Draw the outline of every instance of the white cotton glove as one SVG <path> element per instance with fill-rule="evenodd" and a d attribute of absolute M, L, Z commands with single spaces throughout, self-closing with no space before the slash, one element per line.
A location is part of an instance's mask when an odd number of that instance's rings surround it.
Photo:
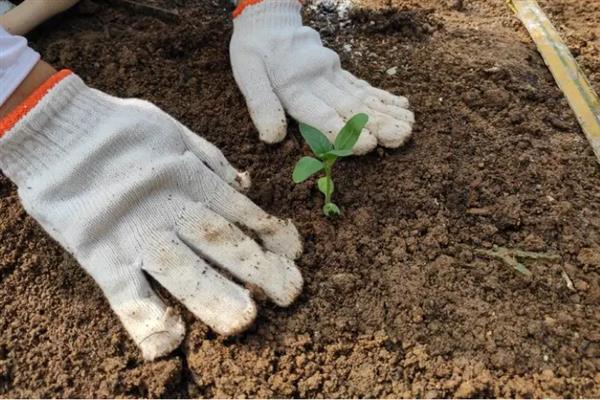
<path fill-rule="evenodd" d="M 88 87 L 75 75 L 69 75 L 58 83 L 21 119 L 0 138 L 0 166 L 6 175 L 16 183 L 24 208 L 53 237 L 72 254 L 103 290 L 112 308 L 147 359 L 153 359 L 169 352 L 179 345 L 184 335 L 184 326 L 179 316 L 164 304 L 151 288 L 144 272 L 151 276 L 198 317 L 219 334 L 230 335 L 246 329 L 255 319 L 256 307 L 248 290 L 225 277 L 231 275 L 238 280 L 259 288 L 278 305 L 287 306 L 299 295 L 303 282 L 300 272 L 292 260 L 300 255 L 302 247 L 298 232 L 292 223 L 270 216 L 233 188 L 248 185 L 248 179 L 233 168 L 216 147 L 192 132 L 152 104 L 141 100 L 115 98 Z M 261 241 L 260 245 L 241 231 L 236 224 L 253 231 Z M 228 272 L 224 276 L 215 267 Z"/>
<path fill-rule="evenodd" d="M 334 51 L 323 47 L 319 34 L 314 30 L 302 25 L 300 3 L 296 0 L 243 0 L 234 13 L 234 31 L 230 46 L 230 53 L 234 76 L 246 100 L 250 113 L 262 140 L 271 143 L 282 141 L 286 134 L 286 121 L 284 110 L 297 120 L 322 130 L 332 141 L 348 119 L 360 112 L 368 113 L 370 121 L 355 148 L 355 154 L 364 154 L 375 148 L 378 143 L 386 147 L 394 148 L 403 144 L 410 136 L 414 119 L 407 99 L 372 87 L 341 68 L 340 59 Z"/>

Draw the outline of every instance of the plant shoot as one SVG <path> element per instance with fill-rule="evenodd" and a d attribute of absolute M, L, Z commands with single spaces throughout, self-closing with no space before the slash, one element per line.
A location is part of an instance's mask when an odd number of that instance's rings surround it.
<path fill-rule="evenodd" d="M 322 172 L 324 175 L 317 180 L 317 186 L 320 192 L 324 194 L 325 200 L 323 210 L 324 214 L 329 217 L 341 214 L 339 207 L 332 202 L 332 196 L 334 192 L 334 183 L 332 175 L 332 168 L 338 159 L 352 155 L 352 150 L 357 142 L 362 131 L 368 121 L 368 116 L 362 113 L 354 116 L 348 121 L 336 137 L 335 143 L 331 143 L 327 137 L 321 132 L 315 128 L 300 122 L 300 131 L 302 136 L 312 150 L 314 157 L 306 156 L 301 158 L 296 165 L 292 176 L 294 183 L 300 183 L 305 181 L 315 174 Z"/>

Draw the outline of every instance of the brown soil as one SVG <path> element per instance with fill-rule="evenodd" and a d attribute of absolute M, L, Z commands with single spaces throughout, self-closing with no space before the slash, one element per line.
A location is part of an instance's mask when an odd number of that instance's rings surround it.
<path fill-rule="evenodd" d="M 290 181 L 291 168 L 304 151 L 293 123 L 291 136 L 278 146 L 260 144 L 228 66 L 228 40 L 231 30 L 227 2 L 157 0 L 159 6 L 179 9 L 181 16 L 126 7 L 118 0 L 96 4 L 89 2 L 32 34 L 33 45 L 56 67 L 72 67 L 90 84 L 115 95 L 148 98 L 221 147 L 233 163 L 252 172 L 255 187 L 249 195 L 270 213 L 293 218 L 305 238 L 306 252 L 299 262 L 306 280 L 305 292 L 293 307 L 284 310 L 264 303 L 254 330 L 235 339 L 221 340 L 183 309 L 189 329 L 184 345 L 173 355 L 155 363 L 144 363 L 92 280 L 22 210 L 14 188 L 4 176 L 0 180 L 0 395 L 7 397 L 173 397 L 244 396 L 377 397 L 600 396 L 600 169 L 579 127 L 525 31 L 499 0 L 366 0 L 362 3 L 382 9 L 352 13 L 350 22 L 340 27 L 336 14 L 324 10 L 307 15 L 307 22 L 320 29 L 326 43 L 340 52 L 345 67 L 378 86 L 410 97 L 418 119 L 413 142 L 397 152 L 380 149 L 369 156 L 343 161 L 337 168 L 337 201 L 346 214 L 330 222 L 321 216 L 321 197 L 310 184 L 296 186 Z M 595 85 L 600 91 L 600 1 L 548 0 L 542 2 Z M 531 279 L 497 261 L 484 258 L 477 251 L 497 246 L 561 255 L 562 262 L 530 262 Z M 394 65 L 399 69 L 394 77 L 383 72 Z"/>

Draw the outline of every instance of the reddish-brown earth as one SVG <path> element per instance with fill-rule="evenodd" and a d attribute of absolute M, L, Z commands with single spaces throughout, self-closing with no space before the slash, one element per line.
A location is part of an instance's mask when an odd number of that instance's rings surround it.
<path fill-rule="evenodd" d="M 188 334 L 180 350 L 155 363 L 145 363 L 96 286 L 80 267 L 23 211 L 13 185 L 0 176 L 0 396 L 5 397 L 211 397 L 245 396 L 376 397 L 600 396 L 600 169 L 570 109 L 523 28 L 500 0 L 364 0 L 365 10 L 353 12 L 342 26 L 336 13 L 324 9 L 306 14 L 307 22 L 318 29 L 327 45 L 339 51 L 345 68 L 381 87 L 410 98 L 418 120 L 413 141 L 401 150 L 379 150 L 368 156 L 338 163 L 336 201 L 346 213 L 332 221 L 321 217 L 321 197 L 311 183 L 295 186 L 289 178 L 295 161 L 306 151 L 292 122 L 290 137 L 279 146 L 260 144 L 229 68 L 228 42 L 231 31 L 230 3 L 199 0 L 155 0 L 160 7 L 179 10 L 180 16 L 127 6 L 120 0 L 93 3 L 89 1 L 30 35 L 32 43 L 52 65 L 74 69 L 91 85 L 115 95 L 149 99 L 222 148 L 233 164 L 252 171 L 254 186 L 249 196 L 271 213 L 293 219 L 303 235 L 306 250 L 299 263 L 307 284 L 301 298 L 288 310 L 264 303 L 254 329 L 238 338 L 222 340 L 180 307 L 188 323 Z M 595 86 L 600 91 L 600 0 L 547 0 L 542 2 Z M 530 262 L 531 279 L 477 252 L 494 245 L 560 255 L 561 262 Z M 395 66 L 398 74 L 389 77 L 384 71 Z"/>

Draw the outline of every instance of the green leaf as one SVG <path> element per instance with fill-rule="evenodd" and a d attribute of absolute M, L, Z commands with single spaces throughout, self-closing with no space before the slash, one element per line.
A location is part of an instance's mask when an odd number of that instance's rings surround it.
<path fill-rule="evenodd" d="M 333 149 L 333 145 L 325 135 L 317 129 L 303 123 L 300 123 L 300 130 L 301 134 L 305 140 L 309 145 L 315 155 L 319 156 Z"/>
<path fill-rule="evenodd" d="M 335 149 L 330 151 L 325 155 L 332 155 L 338 157 L 345 157 L 349 156 L 353 154 L 352 150 L 341 150 Z"/>
<path fill-rule="evenodd" d="M 369 117 L 365 113 L 360 113 L 351 118 L 342 129 L 338 135 L 335 142 L 335 150 L 352 150 L 358 139 L 361 133 L 368 121 Z"/>
<path fill-rule="evenodd" d="M 334 215 L 341 215 L 341 212 L 339 208 L 333 203 L 328 203 L 324 205 L 323 210 L 323 211 L 326 216 L 330 217 Z"/>
<path fill-rule="evenodd" d="M 294 169 L 292 178 L 295 183 L 300 183 L 306 180 L 316 173 L 322 170 L 324 166 L 322 162 L 312 157 L 304 157 L 299 160 Z"/>
<path fill-rule="evenodd" d="M 318 180 L 317 185 L 319 189 L 323 194 L 327 196 L 331 196 L 333 194 L 334 190 L 334 185 L 333 180 L 331 180 L 326 177 L 323 177 Z M 328 183 L 329 180 L 329 185 Z"/>

